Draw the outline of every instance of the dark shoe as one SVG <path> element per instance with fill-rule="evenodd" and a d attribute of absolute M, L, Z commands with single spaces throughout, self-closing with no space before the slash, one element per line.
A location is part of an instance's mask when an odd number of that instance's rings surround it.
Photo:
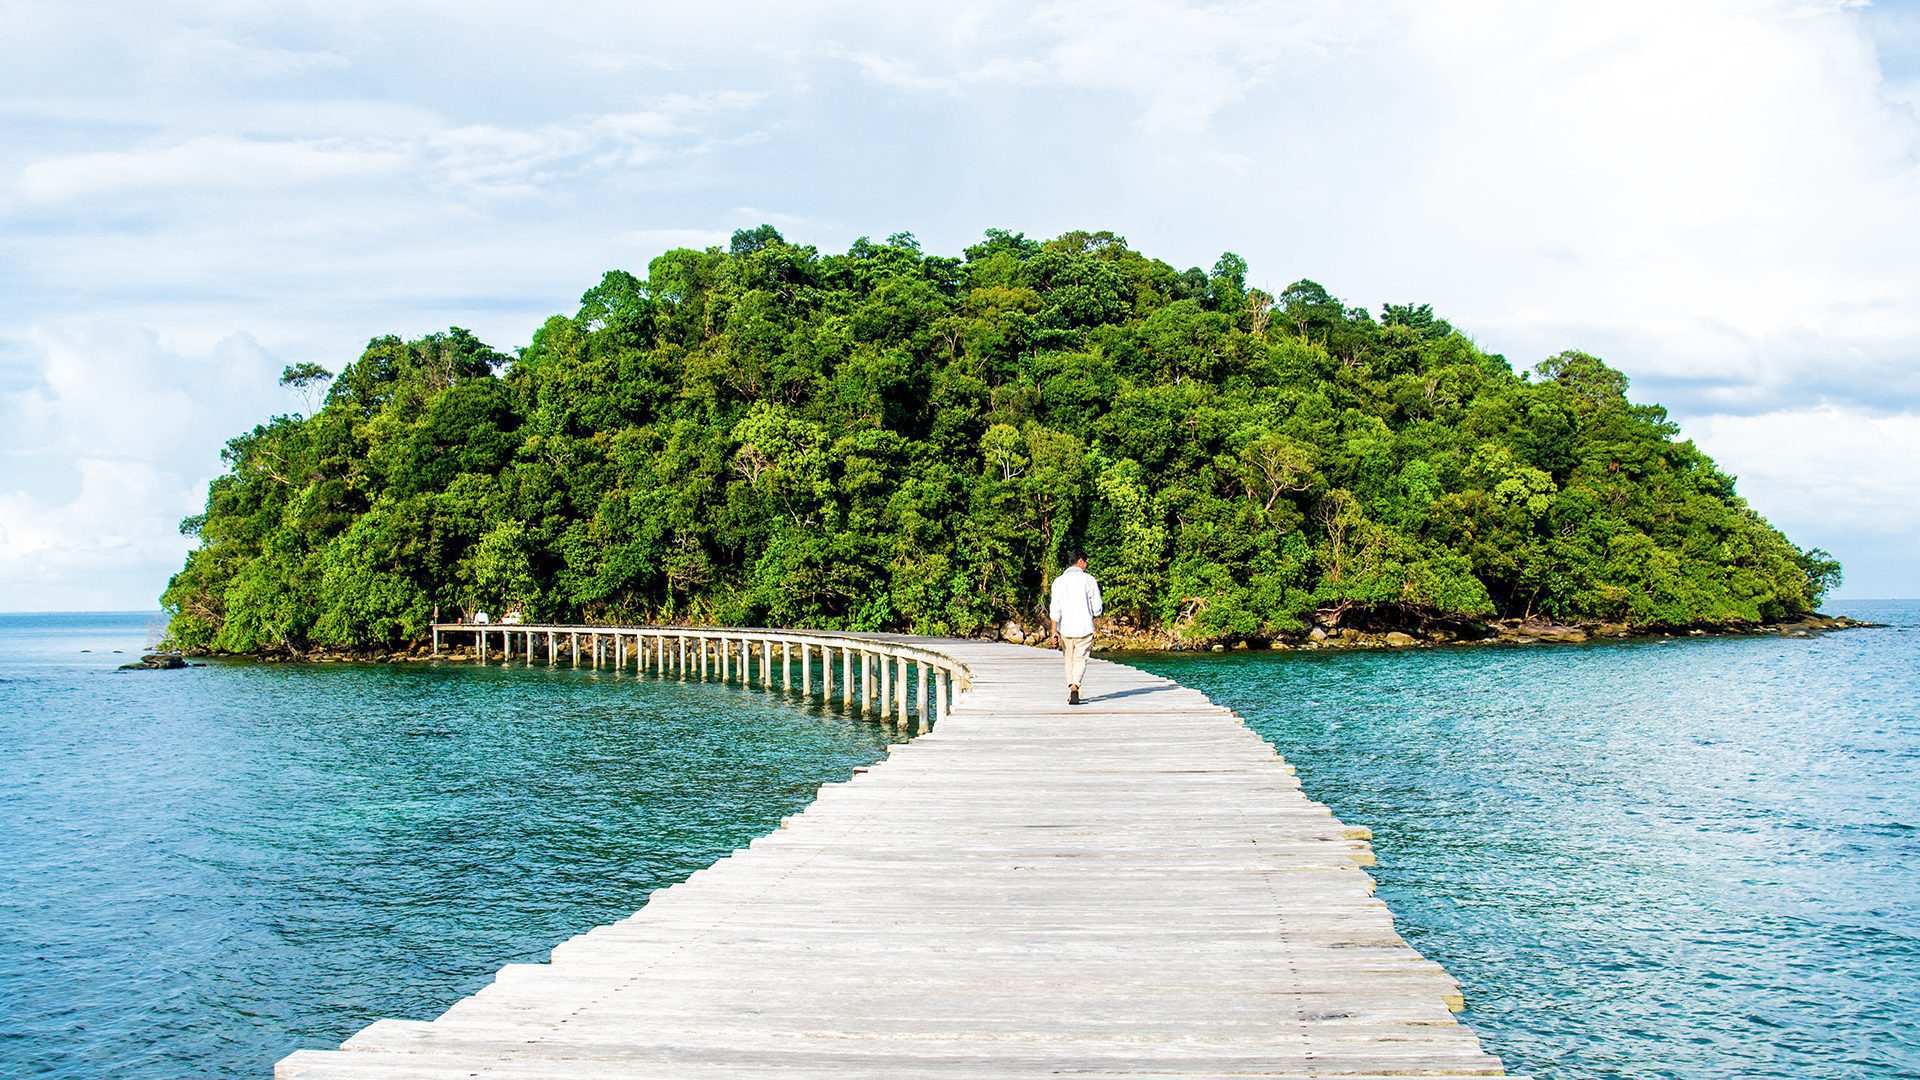
<path fill-rule="evenodd" d="M 1070 687 L 1069 693 L 1068 704 L 1073 705 L 1077 705 L 1081 704 L 1079 689 L 1076 687 Z"/>

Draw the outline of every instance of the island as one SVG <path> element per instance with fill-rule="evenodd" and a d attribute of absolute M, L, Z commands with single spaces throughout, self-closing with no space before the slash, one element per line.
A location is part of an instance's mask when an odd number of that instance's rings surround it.
<path fill-rule="evenodd" d="M 283 382 L 324 396 L 308 414 L 279 415 L 228 442 L 204 511 L 181 524 L 199 542 L 165 590 L 170 646 L 199 653 L 400 655 L 423 649 L 432 625 L 481 613 L 584 624 L 776 626 L 950 636 L 1028 636 L 1065 550 L 1084 547 L 1106 593 L 1109 641 L 1164 647 L 1317 647 L 1765 629 L 1803 633 L 1845 624 L 1815 614 L 1842 569 L 1825 551 L 1798 547 L 1757 513 L 1658 405 L 1631 402 L 1625 375 L 1592 355 L 1567 350 L 1519 371 L 1421 304 L 1351 307 L 1309 279 L 1273 293 L 1249 286 L 1246 260 L 1226 253 L 1210 269 L 1176 269 L 1107 232 L 1072 232 L 1044 242 L 996 229 L 957 257 L 926 253 L 910 233 L 826 255 L 764 226 L 735 232 L 729 246 L 665 252 L 640 276 L 614 270 L 509 356 L 458 327 L 414 340 L 378 336 L 336 376 L 312 362 L 288 366 Z"/>

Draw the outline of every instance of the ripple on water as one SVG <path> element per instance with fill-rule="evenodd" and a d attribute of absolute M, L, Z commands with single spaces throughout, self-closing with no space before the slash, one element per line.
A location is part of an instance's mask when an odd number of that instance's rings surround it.
<path fill-rule="evenodd" d="M 1472 1026 L 1511 1069 L 1538 1077 L 1906 1077 L 1920 1074 L 1920 789 L 1909 780 L 1920 742 L 1920 603 L 1899 603 L 1851 612 L 1896 625 L 1808 640 L 1765 637 L 1522 649 L 1353 654 L 1138 655 L 1122 658 L 1191 685 L 1239 711 L 1299 767 L 1306 788 L 1348 822 L 1373 827 L 1381 888 L 1403 934 L 1464 984 Z"/>
<path fill-rule="evenodd" d="M 763 692 L 539 668 L 215 665 L 185 672 L 112 673 L 108 650 L 143 646 L 147 617 L 0 616 L 0 821 L 0 1058 L 0 1076 L 93 1077 L 268 1076 L 273 1061 L 296 1048 L 330 1046 L 379 1016 L 428 1018 L 485 984 L 503 963 L 541 960 L 555 942 L 634 911 L 648 896 L 742 845 L 811 801 L 815 788 L 881 756 L 885 729 Z"/>

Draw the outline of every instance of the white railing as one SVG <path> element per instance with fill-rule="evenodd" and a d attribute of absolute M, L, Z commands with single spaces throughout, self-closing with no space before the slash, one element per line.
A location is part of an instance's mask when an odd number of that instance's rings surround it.
<path fill-rule="evenodd" d="M 913 721 L 922 732 L 938 717 L 945 717 L 971 686 L 971 673 L 964 663 L 931 644 L 882 635 L 778 629 L 444 623 L 433 626 L 433 655 L 440 655 L 442 633 L 473 634 L 475 662 L 486 663 L 492 654 L 487 641 L 498 634 L 502 663 L 522 658 L 532 665 L 538 652 L 548 665 L 558 664 L 564 654 L 572 665 L 660 675 L 753 685 L 756 660 L 760 687 L 794 689 L 809 697 L 815 693 L 816 657 L 820 700 L 830 703 L 837 688 L 843 707 L 905 727 Z M 917 693 L 912 691 L 910 672 L 917 672 Z"/>

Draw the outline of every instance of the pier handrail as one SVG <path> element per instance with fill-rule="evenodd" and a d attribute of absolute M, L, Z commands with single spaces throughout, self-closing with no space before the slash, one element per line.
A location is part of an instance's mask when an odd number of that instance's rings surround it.
<path fill-rule="evenodd" d="M 550 665 L 558 664 L 563 651 L 576 668 L 585 660 L 592 667 L 707 679 L 717 668 L 720 681 L 750 685 L 757 651 L 759 685 L 770 690 L 775 682 L 774 650 L 778 648 L 780 686 L 792 690 L 796 650 L 802 692 L 811 696 L 817 655 L 821 699 L 830 702 L 835 689 L 834 652 L 839 652 L 838 688 L 843 705 L 903 726 L 916 717 L 919 732 L 953 709 L 972 688 L 973 676 L 968 664 L 936 644 L 941 639 L 848 631 L 798 630 L 776 628 L 570 623 L 441 623 L 432 625 L 432 655 L 441 655 L 443 633 L 473 634 L 473 658 L 484 665 L 492 656 L 487 639 L 499 633 L 501 662 L 522 659 L 531 666 L 539 655 Z M 917 672 L 918 692 L 913 692 L 909 668 Z"/>

